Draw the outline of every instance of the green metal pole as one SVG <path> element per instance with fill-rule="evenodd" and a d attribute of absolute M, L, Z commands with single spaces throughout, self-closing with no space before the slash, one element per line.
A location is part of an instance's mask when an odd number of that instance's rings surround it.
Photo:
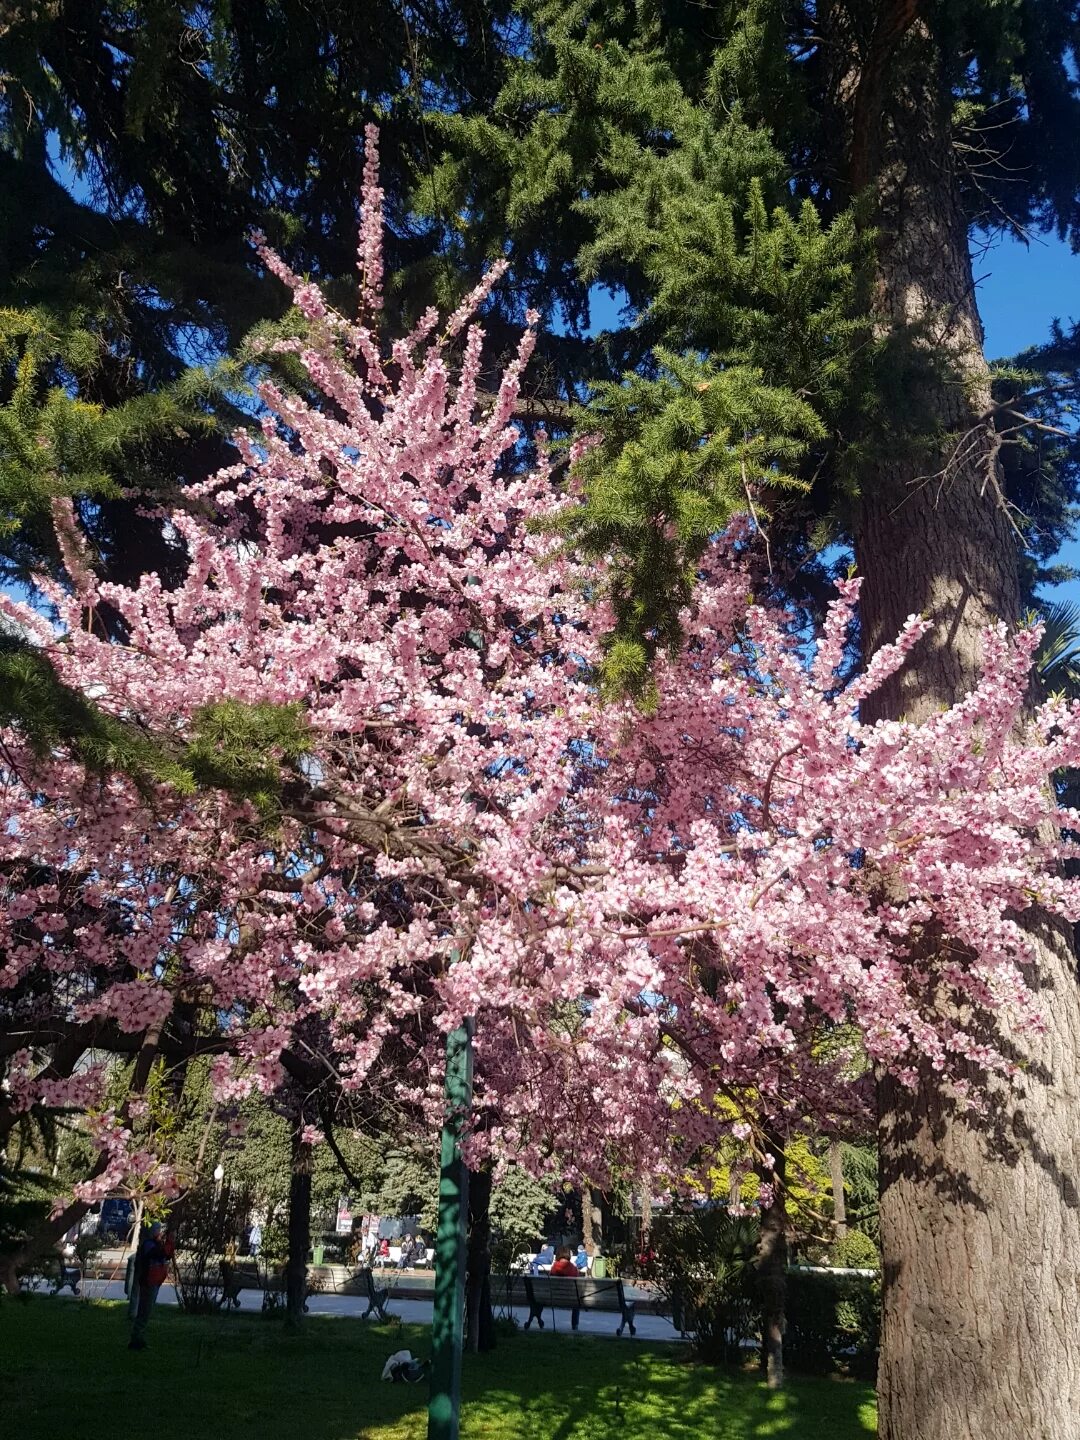
<path fill-rule="evenodd" d="M 460 1416 L 460 1387 L 463 1338 L 468 1202 L 468 1172 L 461 1159 L 460 1140 L 463 1122 L 472 1101 L 472 1020 L 450 1033 L 447 1040 L 444 1123 L 441 1140 L 441 1164 L 438 1219 L 435 1252 L 435 1279 L 428 1440 L 458 1440 Z"/>

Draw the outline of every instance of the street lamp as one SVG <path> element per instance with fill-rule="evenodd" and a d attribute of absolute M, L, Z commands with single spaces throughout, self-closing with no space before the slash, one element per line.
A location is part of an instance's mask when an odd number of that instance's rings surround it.
<path fill-rule="evenodd" d="M 444 1121 L 442 1130 L 439 1202 L 435 1254 L 435 1279 L 428 1431 L 428 1440 L 458 1440 L 468 1211 L 468 1171 L 461 1157 L 461 1134 L 472 1100 L 472 1047 L 473 1021 L 469 1019 L 447 1036 Z"/>

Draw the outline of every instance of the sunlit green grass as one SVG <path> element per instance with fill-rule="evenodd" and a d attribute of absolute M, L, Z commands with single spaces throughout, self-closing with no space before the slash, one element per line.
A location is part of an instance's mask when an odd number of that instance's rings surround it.
<path fill-rule="evenodd" d="M 426 1386 L 391 1385 L 378 1379 L 387 1354 L 404 1345 L 426 1356 L 430 1332 L 419 1326 L 368 1326 L 356 1318 L 309 1317 L 301 1334 L 287 1335 L 279 1322 L 244 1314 L 190 1319 L 167 1307 L 154 1312 L 146 1352 L 130 1353 L 124 1306 L 34 1297 L 27 1304 L 6 1299 L 0 1306 L 0 1407 L 4 1434 L 18 1440 L 110 1440 L 118 1434 L 144 1434 L 163 1440 L 422 1440 L 426 1433 Z M 742 1440 L 781 1436 L 785 1440 L 866 1440 L 874 1433 L 874 1400 L 869 1386 L 840 1381 L 795 1379 L 783 1394 L 769 1394 L 755 1377 L 695 1365 L 675 1346 L 550 1334 L 502 1336 L 493 1354 L 465 1357 L 462 1440 Z"/>

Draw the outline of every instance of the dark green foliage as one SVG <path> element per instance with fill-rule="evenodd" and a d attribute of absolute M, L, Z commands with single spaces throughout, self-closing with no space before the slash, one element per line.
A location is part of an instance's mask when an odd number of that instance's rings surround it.
<path fill-rule="evenodd" d="M 165 754 L 140 730 L 103 712 L 80 693 L 62 684 L 52 666 L 36 649 L 10 633 L 0 632 L 0 724 L 17 727 L 38 756 L 64 746 L 91 773 L 99 775 L 122 769 L 145 788 L 156 782 L 167 782 L 183 792 L 191 788 L 191 775 L 174 758 Z"/>
<path fill-rule="evenodd" d="M 438 1171 L 434 1145 L 406 1147 L 389 1135 L 382 1142 L 371 1189 L 359 1198 L 363 1209 L 389 1217 L 417 1217 L 423 1229 L 434 1230 L 438 1200 Z"/>
<path fill-rule="evenodd" d="M 993 366 L 994 424 L 1001 441 L 1000 459 L 1003 466 L 1014 520 L 1023 537 L 1024 584 L 1029 603 L 1034 603 L 1037 586 L 1060 583 L 1075 577 L 1076 570 L 1054 559 L 1061 537 L 1072 529 L 1080 512 L 1080 433 L 1076 424 L 1080 408 L 1080 324 L 1066 329 L 1055 319 L 1047 343 L 1030 349 L 1010 361 Z"/>
<path fill-rule="evenodd" d="M 1080 698 L 1080 606 L 1068 603 L 1041 604 L 1038 618 L 1044 629 L 1036 659 L 1040 680 L 1049 694 L 1062 694 L 1071 699 Z"/>
<path fill-rule="evenodd" d="M 677 31 L 657 8 L 650 22 L 617 6 L 587 12 L 580 6 L 544 5 L 532 62 L 517 67 L 491 119 L 441 122 L 451 151 L 442 176 L 473 228 L 509 223 L 512 239 L 548 265 L 529 298 L 557 301 L 574 321 L 588 313 L 582 285 L 592 280 L 626 292 L 625 328 L 601 338 L 588 356 L 564 355 L 579 372 L 563 381 L 572 397 L 584 378 L 590 406 L 577 416 L 579 433 L 601 432 L 605 443 L 579 466 L 588 503 L 571 519 L 574 540 L 588 552 L 618 556 L 622 561 L 608 661 L 608 683 L 648 696 L 648 660 L 677 638 L 677 614 L 692 587 L 701 550 L 736 510 L 751 509 L 767 532 L 813 534 L 816 545 L 835 537 L 853 488 L 853 468 L 839 457 L 838 432 L 848 412 L 869 407 L 877 351 L 865 320 L 864 281 L 870 238 L 847 209 L 827 221 L 809 199 L 793 203 L 787 161 L 767 130 L 749 116 L 730 77 L 748 74 L 745 52 L 772 30 L 764 17 L 729 17 L 731 29 L 694 42 L 694 17 L 680 12 Z"/>
<path fill-rule="evenodd" d="M 93 775 L 123 770 L 146 791 L 154 784 L 166 784 L 179 794 L 189 794 L 199 785 L 224 789 L 270 816 L 280 802 L 284 766 L 296 767 L 307 749 L 306 726 L 300 706 L 249 705 L 229 699 L 203 707 L 193 715 L 193 729 L 187 744 L 168 751 L 135 724 L 121 721 L 104 712 L 78 692 L 62 684 L 44 655 L 14 635 L 0 633 L 0 723 L 18 727 L 39 757 L 63 746 Z"/>
<path fill-rule="evenodd" d="M 201 708 L 193 715 L 193 732 L 183 755 L 183 763 L 197 785 L 221 788 L 252 802 L 261 812 L 270 813 L 279 797 L 282 778 L 282 763 L 297 766 L 308 746 L 307 728 L 300 705 L 247 704 L 228 699 Z"/>
<path fill-rule="evenodd" d="M 774 0 L 700 8 L 663 0 L 645 6 L 533 0 L 523 8 L 533 26 L 492 112 L 482 117 L 433 116 L 445 149 L 438 182 L 473 245 L 508 236 L 513 295 L 567 319 L 571 333 L 553 343 L 543 382 L 596 404 L 579 417 L 579 431 L 606 425 L 613 381 L 631 367 L 640 386 L 656 378 L 658 346 L 695 364 L 746 367 L 814 412 L 815 432 L 795 431 L 803 446 L 794 474 L 804 485 L 754 498 L 770 536 L 775 585 L 789 598 L 820 603 L 824 573 L 814 554 L 830 541 L 847 541 L 858 523 L 858 498 L 883 460 L 924 455 L 931 475 L 960 436 L 944 435 L 932 401 L 948 358 L 932 342 L 931 326 L 874 330 L 867 323 L 874 244 L 870 192 L 853 197 L 844 177 L 851 159 L 836 88 L 858 80 L 858 60 L 844 80 L 835 67 L 846 46 L 865 59 L 871 50 L 877 6 L 791 7 Z M 1073 141 L 1080 113 L 1071 57 L 1079 8 L 1062 0 L 1014 0 L 993 7 L 951 0 L 924 15 L 944 58 L 941 101 L 956 112 L 955 152 L 973 230 L 1031 226 L 1075 233 L 1080 157 Z M 587 474 L 587 505 L 575 522 L 577 536 L 624 559 L 626 579 L 610 671 L 640 691 L 649 649 L 668 640 L 693 574 L 693 548 L 655 542 L 673 511 L 655 509 L 656 454 L 640 465 L 633 433 L 622 470 L 611 440 Z M 1052 433 L 1076 383 L 1075 342 L 1055 331 L 1050 347 L 998 376 L 995 399 L 1017 399 L 1025 421 L 996 410 L 1008 499 L 1024 542 L 1027 586 L 1051 577 L 1047 565 L 1072 523 L 1077 477 L 1071 436 Z M 590 281 L 612 288 L 626 300 L 618 326 L 590 343 L 584 340 Z M 666 435 L 669 469 L 692 462 L 700 434 L 676 418 Z M 870 78 L 889 116 L 899 70 Z"/>
<path fill-rule="evenodd" d="M 544 1238 L 544 1226 L 551 1212 L 554 1186 L 534 1179 L 518 1166 L 510 1166 L 500 1180 L 493 1185 L 490 1204 L 490 1216 L 492 1232 L 493 1270 L 497 1273 L 508 1273 L 521 1252 L 529 1250 L 537 1238 Z"/>
<path fill-rule="evenodd" d="M 835 1241 L 830 1252 L 831 1264 L 841 1268 L 864 1268 L 879 1269 L 881 1262 L 880 1253 L 876 1244 L 865 1232 L 852 1228 L 848 1233 Z"/>
<path fill-rule="evenodd" d="M 679 1328 L 691 1333 L 698 1357 L 711 1363 L 743 1363 L 747 1349 L 760 1339 L 761 1301 L 755 1260 L 758 1240 L 756 1221 L 731 1218 L 726 1210 L 718 1207 L 666 1214 L 657 1218 L 651 1235 L 657 1250 L 657 1279 Z M 875 1373 L 880 1319 L 880 1279 L 789 1267 L 786 1278 L 785 1365 L 808 1373 L 827 1374 L 839 1368 L 868 1379 Z M 861 1243 L 877 1256 L 873 1242 L 854 1232 L 852 1248 Z"/>
<path fill-rule="evenodd" d="M 48 1214 L 57 1191 L 44 1174 L 0 1155 L 0 1253 L 14 1251 Z"/>
<path fill-rule="evenodd" d="M 755 1262 L 758 1238 L 756 1221 L 731 1217 L 724 1208 L 716 1207 L 669 1213 L 656 1218 L 650 1237 L 657 1251 L 656 1278 L 669 1303 L 677 1328 L 692 1335 L 696 1354 L 708 1363 L 740 1364 L 745 1358 L 745 1342 L 758 1339 L 761 1311 Z"/>
<path fill-rule="evenodd" d="M 279 319 L 287 301 L 283 288 L 264 279 L 247 239 L 253 227 L 263 229 L 296 268 L 335 282 L 334 295 L 347 309 L 353 304 L 356 219 L 365 121 L 382 118 L 383 180 L 394 221 L 389 247 L 391 269 L 412 264 L 418 278 L 400 304 L 408 311 L 434 290 L 455 301 L 469 282 L 450 264 L 431 264 L 442 243 L 442 223 L 412 222 L 402 204 L 430 150 L 421 102 L 484 108 L 503 65 L 497 35 L 508 8 L 503 4 L 408 5 L 274 0 L 258 5 L 221 0 L 195 7 L 159 0 L 120 4 L 61 0 L 57 4 L 16 6 L 0 28 L 0 355 L 0 581 L 52 569 L 57 559 L 47 503 L 54 494 L 76 495 L 97 568 L 109 580 L 129 581 L 148 569 L 174 580 L 185 559 L 119 492 L 147 488 L 164 498 L 230 459 L 226 436 L 242 416 L 236 369 L 219 368 L 256 323 Z"/>
<path fill-rule="evenodd" d="M 83 1135 L 55 1114 L 36 1107 L 17 1117 L 14 1127 L 6 1135 L 0 1151 L 0 1254 L 16 1251 L 29 1234 L 33 1234 L 47 1217 L 56 1201 L 67 1193 L 74 1181 L 84 1178 L 88 1169 L 89 1148 Z M 45 1263 L 31 1266 L 35 1273 L 57 1272 L 50 1257 Z"/>
<path fill-rule="evenodd" d="M 649 379 L 629 372 L 620 383 L 601 383 L 583 421 L 600 440 L 578 461 L 577 474 L 586 487 L 588 505 L 570 513 L 564 527 L 571 543 L 582 553 L 600 558 L 614 552 L 625 559 L 611 581 L 616 627 L 608 642 L 606 678 L 612 689 L 647 694 L 651 660 L 658 650 L 673 650 L 678 641 L 677 608 L 690 598 L 698 563 L 710 538 L 757 498 L 766 519 L 766 498 L 800 486 L 793 473 L 811 442 L 824 432 L 812 408 L 789 390 L 766 385 L 759 370 L 683 359 L 658 347 L 659 372 Z"/>
<path fill-rule="evenodd" d="M 61 311 L 44 309 L 0 310 L 0 579 L 28 582 L 36 568 L 51 569 L 55 548 L 49 502 L 55 496 L 84 497 L 96 502 L 82 509 L 90 535 L 98 534 L 108 559 L 107 516 L 100 502 L 119 499 L 122 486 L 162 491 L 160 467 L 164 453 L 214 434 L 220 421 L 236 417 L 227 399 L 227 382 L 236 376 L 224 365 L 213 371 L 195 365 L 157 390 L 135 390 L 111 403 L 91 398 L 99 372 L 109 364 L 108 346 L 79 307 Z"/>
<path fill-rule="evenodd" d="M 860 1378 L 872 1379 L 876 1373 L 880 1323 L 881 1288 L 879 1279 L 791 1268 L 787 1272 L 787 1320 L 784 1338 L 785 1363 L 794 1370 L 812 1374 L 828 1374 L 841 1367 Z"/>
<path fill-rule="evenodd" d="M 878 1207 L 879 1191 L 878 1158 L 876 1146 L 845 1143 L 841 1148 L 848 1228 L 862 1231 L 876 1244 L 878 1237 Z"/>

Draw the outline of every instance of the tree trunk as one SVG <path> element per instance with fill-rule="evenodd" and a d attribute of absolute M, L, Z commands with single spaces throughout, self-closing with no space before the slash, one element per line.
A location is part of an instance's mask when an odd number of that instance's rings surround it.
<path fill-rule="evenodd" d="M 990 1113 L 981 1120 L 952 1106 L 937 1076 L 926 1067 L 913 1091 L 884 1076 L 878 1086 L 884 1302 L 879 1389 L 880 1440 L 1076 1439 L 1080 1434 L 1080 1349 L 1074 1336 L 1080 1280 L 1080 1093 L 1077 1074 L 1080 1016 L 1075 957 L 1064 929 L 1035 916 L 1038 959 L 1030 979 L 1040 993 L 1048 1027 L 1043 1038 L 1001 1036 L 1023 1068 L 1020 1081 L 989 1086 Z M 880 234 L 875 305 L 880 334 L 896 336 L 915 325 L 925 357 L 946 362 L 951 373 L 910 382 L 904 394 L 912 415 L 923 405 L 953 438 L 937 457 L 894 457 L 864 476 L 856 536 L 866 654 L 895 635 L 907 614 L 926 613 L 934 625 L 907 665 L 865 708 L 865 718 L 924 718 L 964 694 L 979 672 L 984 627 L 1000 618 L 1015 623 L 1019 612 L 1018 555 L 1000 494 L 995 438 L 987 419 L 989 386 L 968 250 L 968 231 L 951 144 L 949 98 L 937 52 L 926 29 L 917 23 L 892 61 L 882 119 L 877 176 Z"/>
<path fill-rule="evenodd" d="M 494 1320 L 491 1296 L 491 1231 L 490 1206 L 492 1179 L 489 1169 L 469 1173 L 469 1224 L 466 1287 L 466 1341 L 468 1349 L 474 1353 L 493 1349 L 495 1345 Z"/>
<path fill-rule="evenodd" d="M 598 1253 L 602 1253 L 604 1239 L 603 1230 L 603 1215 L 600 1193 L 587 1184 L 582 1187 L 582 1215 L 583 1243 L 588 1255 L 595 1257 Z"/>
<path fill-rule="evenodd" d="M 293 1134 L 288 1223 L 288 1255 L 286 1267 L 286 1323 L 291 1328 L 298 1328 L 302 1322 L 306 1297 L 307 1259 L 310 1242 L 311 1191 L 313 1162 L 311 1145 L 302 1139 L 301 1132 L 298 1128 Z"/>
<path fill-rule="evenodd" d="M 781 1141 L 775 1136 L 769 1138 L 775 1159 L 772 1170 L 761 1169 L 762 1182 L 772 1186 L 772 1200 L 760 1212 L 756 1266 L 762 1305 L 762 1365 L 769 1389 L 781 1388 L 784 1382 L 783 1339 L 786 1317 L 786 1269 L 788 1262 L 788 1227 L 784 1186 L 786 1171 L 786 1157 Z"/>
<path fill-rule="evenodd" d="M 10 1294 L 18 1293 L 20 1273 L 27 1271 L 38 1258 L 53 1249 L 68 1229 L 79 1222 L 90 1211 L 90 1203 L 74 1200 L 55 1216 L 46 1217 L 15 1250 L 0 1255 L 0 1286 Z M 96 1178 L 105 1168 L 107 1161 L 103 1158 L 95 1165 L 88 1178 Z"/>
<path fill-rule="evenodd" d="M 842 1160 L 842 1148 L 840 1140 L 832 1139 L 829 1143 L 828 1156 L 833 1205 L 833 1221 L 834 1235 L 837 1240 L 847 1235 L 846 1206 Z"/>
<path fill-rule="evenodd" d="M 732 1166 L 729 1179 L 728 1204 L 730 1210 L 735 1210 L 741 1205 L 741 1191 L 743 1175 Z"/>

